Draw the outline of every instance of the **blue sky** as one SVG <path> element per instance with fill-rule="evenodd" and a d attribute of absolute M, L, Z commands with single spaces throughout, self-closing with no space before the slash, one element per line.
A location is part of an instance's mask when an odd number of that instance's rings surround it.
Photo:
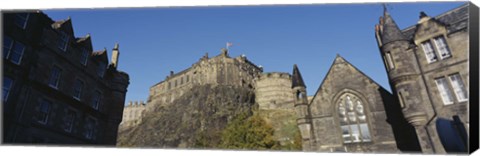
<path fill-rule="evenodd" d="M 126 101 L 147 100 L 150 87 L 158 82 L 164 80 L 171 70 L 178 72 L 189 67 L 207 52 L 212 56 L 218 55 L 228 41 L 234 44 L 230 49 L 230 56 L 234 57 L 245 54 L 249 60 L 264 67 L 264 72 L 292 72 L 293 63 L 298 65 L 307 86 L 308 96 L 315 93 L 337 54 L 342 56 L 386 89 L 390 90 L 386 73 L 379 52 L 374 34 L 374 26 L 383 12 L 383 6 L 378 3 L 358 4 L 289 5 L 282 5 L 211 7 L 166 7 L 102 9 L 66 9 L 44 10 L 53 20 L 61 20 L 71 17 L 76 37 L 84 36 L 90 33 L 95 51 L 106 47 L 109 51 L 109 58 L 115 42 L 120 43 L 120 54 L 119 69 L 126 72 L 131 76 Z M 464 4 L 464 2 L 444 2 L 440 3 L 390 3 L 387 8 L 401 29 L 414 25 L 418 20 L 420 11 L 424 11 L 430 16 L 435 16 Z"/>

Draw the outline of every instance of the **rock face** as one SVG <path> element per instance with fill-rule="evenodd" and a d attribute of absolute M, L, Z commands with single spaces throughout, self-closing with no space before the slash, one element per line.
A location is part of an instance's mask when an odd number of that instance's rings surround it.
<path fill-rule="evenodd" d="M 246 113 L 251 114 L 255 103 L 255 95 L 252 89 L 246 87 L 242 87 L 215 85 L 200 85 L 192 88 L 192 90 L 179 97 L 168 105 L 156 105 L 153 111 L 146 112 L 142 122 L 138 126 L 123 130 L 119 132 L 118 146 L 125 147 L 150 147 L 173 148 L 185 148 L 214 147 L 220 143 L 220 136 L 222 131 L 231 120 L 237 115 L 241 113 Z"/>

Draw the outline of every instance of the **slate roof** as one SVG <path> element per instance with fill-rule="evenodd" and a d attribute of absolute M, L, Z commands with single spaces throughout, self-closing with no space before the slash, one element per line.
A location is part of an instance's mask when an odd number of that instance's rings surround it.
<path fill-rule="evenodd" d="M 306 88 L 305 84 L 304 83 L 303 79 L 296 64 L 294 64 L 292 75 L 292 88 L 299 86 L 305 87 Z"/>
<path fill-rule="evenodd" d="M 457 8 L 444 13 L 433 18 L 436 20 L 442 23 L 446 24 L 448 33 L 450 33 L 458 31 L 467 28 L 468 26 L 469 11 L 468 9 L 469 5 L 468 3 L 466 4 L 461 6 Z M 403 30 L 402 31 L 405 37 L 409 39 L 413 39 L 416 28 L 416 24 Z"/>

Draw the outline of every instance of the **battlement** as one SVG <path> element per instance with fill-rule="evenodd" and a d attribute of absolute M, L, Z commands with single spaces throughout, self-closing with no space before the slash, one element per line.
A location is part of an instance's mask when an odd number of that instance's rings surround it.
<path fill-rule="evenodd" d="M 290 74 L 285 72 L 271 72 L 267 73 L 262 73 L 262 75 L 260 75 L 259 79 L 277 78 L 282 78 L 291 80 L 291 78 L 292 78 Z"/>

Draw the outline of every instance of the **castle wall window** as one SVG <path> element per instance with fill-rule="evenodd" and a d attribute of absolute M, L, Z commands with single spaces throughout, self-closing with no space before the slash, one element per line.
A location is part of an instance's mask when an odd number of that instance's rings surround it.
<path fill-rule="evenodd" d="M 49 115 L 52 103 L 50 101 L 43 99 L 42 99 L 41 103 L 40 101 L 39 111 L 37 115 L 37 121 L 42 124 L 47 124 L 49 117 Z"/>
<path fill-rule="evenodd" d="M 340 99 L 338 105 L 338 114 L 340 122 L 340 125 L 342 132 L 343 143 L 356 143 L 369 142 L 371 141 L 371 137 L 368 126 L 365 112 L 364 107 L 362 103 L 359 98 L 353 95 L 349 94 L 344 94 Z"/>
<path fill-rule="evenodd" d="M 451 56 L 451 54 L 445 39 L 443 36 L 439 36 L 439 37 L 434 38 L 434 42 L 439 53 L 440 54 L 440 58 L 443 59 L 447 58 Z"/>
<path fill-rule="evenodd" d="M 453 104 L 453 96 L 446 80 L 443 76 L 442 78 L 439 78 L 435 79 L 436 84 L 441 97 L 443 101 L 444 105 L 448 105 Z"/>
<path fill-rule="evenodd" d="M 100 103 L 101 101 L 101 97 L 102 93 L 100 91 L 96 90 L 95 90 L 93 94 L 92 102 L 91 106 L 95 109 L 98 110 L 99 108 Z"/>
<path fill-rule="evenodd" d="M 171 82 L 168 82 L 168 90 L 172 89 L 171 88 Z"/>
<path fill-rule="evenodd" d="M 97 69 L 97 74 L 99 77 L 103 77 L 106 69 L 106 64 L 103 62 L 99 62 L 99 65 Z"/>
<path fill-rule="evenodd" d="M 15 19 L 15 24 L 21 28 L 24 29 L 26 28 L 29 17 L 29 14 L 27 13 L 17 13 Z"/>
<path fill-rule="evenodd" d="M 12 39 L 8 37 L 4 36 L 3 47 L 3 53 L 4 53 L 3 57 L 6 59 L 8 59 L 12 62 L 18 65 L 19 64 L 21 63 L 21 60 L 23 56 L 25 48 L 25 45 Z"/>
<path fill-rule="evenodd" d="M 76 118 L 76 112 L 74 110 L 68 109 L 66 113 L 65 125 L 64 130 L 67 132 L 71 132 L 73 128 L 74 123 Z"/>
<path fill-rule="evenodd" d="M 189 75 L 187 75 L 186 78 L 186 82 L 189 82 Z"/>
<path fill-rule="evenodd" d="M 181 81 L 180 83 L 182 86 L 183 82 L 184 77 L 181 77 Z"/>
<path fill-rule="evenodd" d="M 421 44 L 424 52 L 426 56 L 428 64 L 429 63 L 431 63 L 437 61 L 437 57 L 432 45 L 430 41 L 426 41 Z"/>
<path fill-rule="evenodd" d="M 53 88 L 58 89 L 59 79 L 60 81 L 61 72 L 62 72 L 60 68 L 56 66 L 53 66 L 50 76 L 49 82 L 49 86 Z"/>
<path fill-rule="evenodd" d="M 60 37 L 58 41 L 58 48 L 65 52 L 67 49 L 69 39 L 67 34 L 65 32 L 61 31 L 59 31 L 59 37 Z"/>
<path fill-rule="evenodd" d="M 387 68 L 390 70 L 394 69 L 395 67 L 393 60 L 393 59 L 390 52 L 386 52 L 385 55 L 385 59 L 387 64 Z"/>
<path fill-rule="evenodd" d="M 77 78 L 74 84 L 73 91 L 73 96 L 75 99 L 80 100 L 84 84 L 84 82 L 78 79 Z"/>
<path fill-rule="evenodd" d="M 468 100 L 468 97 L 466 89 L 464 84 L 462 80 L 460 75 L 459 74 L 449 75 L 450 82 L 457 98 L 457 99 L 459 102 L 463 102 Z"/>
<path fill-rule="evenodd" d="M 86 125 L 85 136 L 87 139 L 91 139 L 91 140 L 95 139 L 95 131 L 96 133 L 95 127 L 97 122 L 96 119 L 92 118 L 93 117 L 88 117 L 86 120 Z"/>
<path fill-rule="evenodd" d="M 88 53 L 88 50 L 84 48 L 83 47 L 82 52 L 80 58 L 80 63 L 85 66 L 87 65 L 89 51 Z"/>
<path fill-rule="evenodd" d="M 9 94 L 14 82 L 11 78 L 7 77 L 3 77 L 2 93 L 3 93 L 2 99 L 5 103 L 7 101 L 8 97 Z"/>

